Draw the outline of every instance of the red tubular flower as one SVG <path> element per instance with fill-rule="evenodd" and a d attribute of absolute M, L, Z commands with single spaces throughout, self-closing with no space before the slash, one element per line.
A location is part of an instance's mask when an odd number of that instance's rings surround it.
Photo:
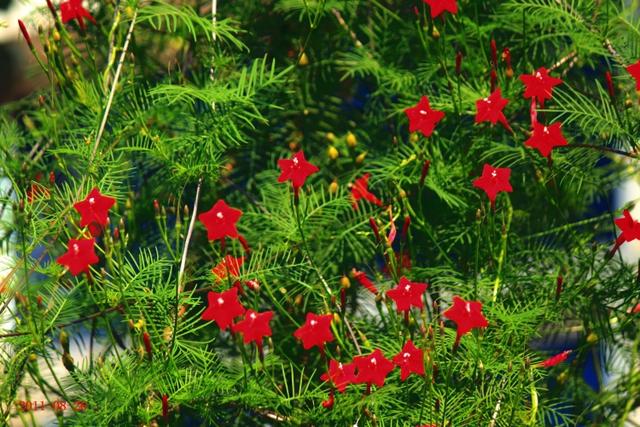
<path fill-rule="evenodd" d="M 98 262 L 100 260 L 95 253 L 95 238 L 89 238 L 87 239 L 70 239 L 68 243 L 68 248 L 67 252 L 57 258 L 57 263 L 67 267 L 72 275 L 76 276 L 84 272 L 89 272 L 89 266 Z"/>
<path fill-rule="evenodd" d="M 429 160 L 425 160 L 421 172 L 420 180 L 419 182 L 420 186 L 423 186 L 425 180 L 427 175 L 430 168 L 431 161 Z"/>
<path fill-rule="evenodd" d="M 442 14 L 442 13 L 446 11 L 456 15 L 458 11 L 457 0 L 422 0 L 430 6 L 431 17 L 435 18 Z"/>
<path fill-rule="evenodd" d="M 455 69 L 456 75 L 460 75 L 461 73 L 461 68 L 463 56 L 462 52 L 458 51 L 456 55 L 455 64 Z"/>
<path fill-rule="evenodd" d="M 545 368 L 549 368 L 557 365 L 565 361 L 569 356 L 572 352 L 572 350 L 566 350 L 545 360 L 538 365 Z"/>
<path fill-rule="evenodd" d="M 605 79 L 608 91 L 609 94 L 612 99 L 615 97 L 615 92 L 611 74 L 609 71 L 605 71 Z"/>
<path fill-rule="evenodd" d="M 416 347 L 410 339 L 398 354 L 392 359 L 394 364 L 401 369 L 401 381 L 405 381 L 408 376 L 413 373 L 422 376 L 425 374 L 424 361 L 424 351 Z"/>
<path fill-rule="evenodd" d="M 331 389 L 329 394 L 328 399 L 322 402 L 322 406 L 325 408 L 330 409 L 334 406 L 334 393 L 333 389 Z"/>
<path fill-rule="evenodd" d="M 305 158 L 303 151 L 300 151 L 293 155 L 291 159 L 282 159 L 278 160 L 278 165 L 281 170 L 281 173 L 278 179 L 280 183 L 287 181 L 291 181 L 294 189 L 294 193 L 297 197 L 300 187 L 302 187 L 309 176 L 318 172 L 319 170 L 316 166 L 308 162 Z"/>
<path fill-rule="evenodd" d="M 637 61 L 637 62 L 631 65 L 626 67 L 626 70 L 629 72 L 636 82 L 636 91 L 640 90 L 640 60 Z"/>
<path fill-rule="evenodd" d="M 238 300 L 238 289 L 234 287 L 220 293 L 210 291 L 208 294 L 208 305 L 201 315 L 202 320 L 210 321 L 212 320 L 216 322 L 221 330 L 227 329 L 232 323 L 234 318 L 241 316 L 245 311 L 245 309 Z"/>
<path fill-rule="evenodd" d="M 237 222 L 243 214 L 241 210 L 229 207 L 224 200 L 218 200 L 209 211 L 202 213 L 198 216 L 199 221 L 207 228 L 207 235 L 209 240 L 223 240 L 227 237 L 234 238 L 238 238 L 239 234 L 236 227 Z"/>
<path fill-rule="evenodd" d="M 404 221 L 401 235 L 403 240 L 406 240 L 408 233 L 409 228 L 411 223 L 411 217 L 408 215 L 406 215 Z"/>
<path fill-rule="evenodd" d="M 143 332 L 143 341 L 145 349 L 146 352 L 149 359 L 150 360 L 152 360 L 152 346 L 150 336 L 147 331 Z"/>
<path fill-rule="evenodd" d="M 371 354 L 364 356 L 356 356 L 353 360 L 357 370 L 355 383 L 365 383 L 369 385 L 374 384 L 379 387 L 383 386 L 387 375 L 394 369 L 395 365 L 384 356 L 380 349 L 376 349 Z"/>
<path fill-rule="evenodd" d="M 230 255 L 226 255 L 223 260 L 212 269 L 212 273 L 217 277 L 217 281 L 224 279 L 228 276 L 234 279 L 240 276 L 239 268 L 243 265 L 244 257 L 234 257 Z"/>
<path fill-rule="evenodd" d="M 388 245 L 391 246 L 395 240 L 397 234 L 397 230 L 390 208 L 389 212 L 390 222 L 390 230 L 387 239 Z"/>
<path fill-rule="evenodd" d="M 550 77 L 547 69 L 541 66 L 533 75 L 521 75 L 520 79 L 524 84 L 526 88 L 524 94 L 524 98 L 535 98 L 543 107 L 545 99 L 552 99 L 553 86 L 554 87 L 562 83 L 561 79 Z"/>
<path fill-rule="evenodd" d="M 635 314 L 640 313 L 640 303 L 638 303 L 629 311 L 633 314 Z"/>
<path fill-rule="evenodd" d="M 101 230 L 107 223 L 109 211 L 116 201 L 115 198 L 101 194 L 98 188 L 93 188 L 83 201 L 78 202 L 73 205 L 80 215 L 81 217 L 80 226 L 82 227 L 89 226 L 93 236 L 100 235 Z"/>
<path fill-rule="evenodd" d="M 268 311 L 260 313 L 256 312 L 253 310 L 247 310 L 244 319 L 237 323 L 232 325 L 232 332 L 239 332 L 243 334 L 243 342 L 246 344 L 253 341 L 261 348 L 262 340 L 265 336 L 271 336 L 272 332 L 269 323 L 273 316 L 273 311 Z"/>
<path fill-rule="evenodd" d="M 454 345 L 454 350 L 458 347 L 461 337 L 475 328 L 484 328 L 489 325 L 487 320 L 482 313 L 482 303 L 477 301 L 466 301 L 458 296 L 453 296 L 453 305 L 443 313 L 443 316 L 457 324 L 457 333 Z"/>
<path fill-rule="evenodd" d="M 626 242 L 630 242 L 634 240 L 640 240 L 640 223 L 632 217 L 629 211 L 625 209 L 623 212 L 623 216 L 614 220 L 615 224 L 621 231 L 616 240 L 614 248 L 611 250 L 611 254 L 615 253 L 615 252 L 622 244 Z"/>
<path fill-rule="evenodd" d="M 354 268 L 352 271 L 354 278 L 364 287 L 368 290 L 375 295 L 375 294 L 379 293 L 375 285 L 369 280 L 364 272 L 359 271 Z"/>
<path fill-rule="evenodd" d="M 511 168 L 496 168 L 486 163 L 483 167 L 482 176 L 473 181 L 473 186 L 484 190 L 490 200 L 492 208 L 495 207 L 495 200 L 499 192 L 512 192 L 510 181 Z"/>
<path fill-rule="evenodd" d="M 374 233 L 375 237 L 378 242 L 380 241 L 380 238 L 379 229 L 375 219 L 372 217 L 370 217 L 369 220 L 370 227 L 371 227 Z"/>
<path fill-rule="evenodd" d="M 331 323 L 334 316 L 330 314 L 322 315 L 317 315 L 313 313 L 307 313 L 305 324 L 299 328 L 293 333 L 294 337 L 302 341 L 304 350 L 307 350 L 314 346 L 316 346 L 323 350 L 325 342 L 330 342 L 334 340 L 334 337 L 331 331 Z"/>
<path fill-rule="evenodd" d="M 557 122 L 547 126 L 538 122 L 533 125 L 533 132 L 530 138 L 525 143 L 524 145 L 538 150 L 542 156 L 551 159 L 551 153 L 554 148 L 559 146 L 563 146 L 568 144 L 562 132 L 561 128 L 562 124 Z"/>
<path fill-rule="evenodd" d="M 357 210 L 358 206 L 357 204 L 359 200 L 363 199 L 368 201 L 378 206 L 382 206 L 382 201 L 378 199 L 375 195 L 368 190 L 368 181 L 370 177 L 370 173 L 366 173 L 361 177 L 355 180 L 355 181 L 351 187 L 351 193 L 353 200 L 353 208 Z"/>
<path fill-rule="evenodd" d="M 84 28 L 84 23 L 83 18 L 86 18 L 90 21 L 95 25 L 96 21 L 89 11 L 82 6 L 82 0 L 69 0 L 61 3 L 60 8 L 62 20 L 63 23 L 66 23 L 71 20 L 76 19 L 81 28 Z"/>
<path fill-rule="evenodd" d="M 430 137 L 437 123 L 446 115 L 440 111 L 431 109 L 429 100 L 427 96 L 422 96 L 419 102 L 413 107 L 408 108 L 404 111 L 409 120 L 409 131 L 412 132 L 419 131 L 426 137 Z"/>
<path fill-rule="evenodd" d="M 340 393 L 343 393 L 348 385 L 356 382 L 355 371 L 356 367 L 354 363 L 344 364 L 331 359 L 329 363 L 329 368 L 326 373 L 322 374 L 320 378 L 324 381 L 330 381 Z"/>
<path fill-rule="evenodd" d="M 21 31 L 30 49 L 33 50 L 33 44 L 27 29 L 23 21 L 19 19 L 18 22 Z"/>
<path fill-rule="evenodd" d="M 499 122 L 508 130 L 512 131 L 504 115 L 503 110 L 509 101 L 501 96 L 501 91 L 499 87 L 487 97 L 476 101 L 476 107 L 477 111 L 474 123 L 489 122 L 493 125 Z"/>
<path fill-rule="evenodd" d="M 387 291 L 387 295 L 394 301 L 398 312 L 408 312 L 412 306 L 418 308 L 423 308 L 424 304 L 422 297 L 429 285 L 425 283 L 412 282 L 403 276 L 400 280 L 396 287 Z"/>

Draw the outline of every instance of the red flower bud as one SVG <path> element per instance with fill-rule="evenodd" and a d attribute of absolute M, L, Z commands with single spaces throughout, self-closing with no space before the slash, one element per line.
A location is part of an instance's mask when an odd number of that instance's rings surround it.
<path fill-rule="evenodd" d="M 462 52 L 458 51 L 456 55 L 455 65 L 455 69 L 456 75 L 460 75 L 461 73 L 461 67 L 463 55 Z"/>
<path fill-rule="evenodd" d="M 157 199 L 154 199 L 153 201 L 153 205 L 156 216 L 158 216 L 160 213 L 160 207 L 159 203 Z"/>
<path fill-rule="evenodd" d="M 247 281 L 246 284 L 248 288 L 254 291 L 258 291 L 260 288 L 260 284 L 257 280 L 253 279 L 251 279 Z"/>
<path fill-rule="evenodd" d="M 415 6 L 414 5 L 413 10 L 414 14 L 418 17 L 419 17 L 419 11 L 417 7 Z"/>
<path fill-rule="evenodd" d="M 371 227 L 373 231 L 377 241 L 380 241 L 380 238 L 379 229 L 375 220 L 373 217 L 370 217 L 369 220 L 370 227 Z"/>
<path fill-rule="evenodd" d="M 402 239 L 405 239 L 406 241 L 407 235 L 411 221 L 411 219 L 409 215 L 406 215 L 404 221 L 402 231 Z"/>
<path fill-rule="evenodd" d="M 47 5 L 55 20 L 57 17 L 57 15 L 56 10 L 54 6 L 51 1 L 52 0 L 45 0 L 47 1 Z"/>
<path fill-rule="evenodd" d="M 118 239 L 119 241 L 120 235 L 119 229 L 117 226 L 114 230 L 113 235 L 113 239 L 117 241 Z"/>
<path fill-rule="evenodd" d="M 558 300 L 563 289 L 563 277 L 560 273 L 557 277 L 556 284 L 556 296 L 555 294 L 556 300 Z"/>
<path fill-rule="evenodd" d="M 162 415 L 165 422 L 168 422 L 168 396 L 165 394 L 163 394 L 162 399 Z"/>
<path fill-rule="evenodd" d="M 33 45 L 29 34 L 25 25 L 23 21 L 19 19 L 18 22 L 21 31 L 30 49 L 33 50 Z"/>
<path fill-rule="evenodd" d="M 429 170 L 430 166 L 430 160 L 425 160 L 425 161 L 422 168 L 420 180 L 420 186 L 422 186 L 423 185 Z"/>
<path fill-rule="evenodd" d="M 614 98 L 615 94 L 614 87 L 612 79 L 612 77 L 609 71 L 605 71 L 605 78 L 609 95 L 612 99 Z"/>
<path fill-rule="evenodd" d="M 502 57 L 504 61 L 505 61 L 508 69 L 512 68 L 511 65 L 511 54 L 509 48 L 504 48 L 502 53 Z"/>
<path fill-rule="evenodd" d="M 322 406 L 325 408 L 330 409 L 333 407 L 334 403 L 334 393 L 333 389 L 331 389 L 329 394 L 328 399 L 322 402 Z"/>
<path fill-rule="evenodd" d="M 492 39 L 490 43 L 491 54 L 492 66 L 495 70 L 497 67 L 497 47 L 495 39 Z"/>
<path fill-rule="evenodd" d="M 152 358 L 152 347 L 151 340 L 149 334 L 145 331 L 143 334 L 143 340 L 146 352 L 150 361 Z"/>
<path fill-rule="evenodd" d="M 56 177 L 54 172 L 52 170 L 49 174 L 49 182 L 51 185 L 55 185 Z"/>

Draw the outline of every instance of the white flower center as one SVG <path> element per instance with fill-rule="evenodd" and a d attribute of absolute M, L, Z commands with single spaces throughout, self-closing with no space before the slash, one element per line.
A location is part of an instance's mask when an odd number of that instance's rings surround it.
<path fill-rule="evenodd" d="M 256 315 L 255 313 L 251 313 L 250 316 L 251 319 L 254 320 L 255 320 L 257 316 Z"/>
<path fill-rule="evenodd" d="M 465 309 L 469 314 L 471 311 L 471 307 L 469 302 L 466 302 L 465 305 Z"/>
<path fill-rule="evenodd" d="M 494 178 L 498 177 L 497 176 L 497 172 L 498 171 L 494 170 L 491 172 L 491 176 Z"/>
<path fill-rule="evenodd" d="M 315 326 L 318 322 L 315 320 L 311 320 L 310 323 L 311 326 Z"/>
<path fill-rule="evenodd" d="M 538 79 L 542 80 L 542 76 L 540 72 L 536 72 L 535 77 Z"/>
<path fill-rule="evenodd" d="M 299 162 L 299 161 L 295 156 L 292 160 L 294 165 L 296 165 L 297 166 Z"/>
<path fill-rule="evenodd" d="M 371 362 L 372 365 L 377 365 L 377 361 L 376 358 L 372 358 L 370 362 Z"/>
<path fill-rule="evenodd" d="M 222 212 L 218 212 L 216 215 L 217 218 L 222 219 L 223 219 L 224 215 L 223 216 Z"/>
<path fill-rule="evenodd" d="M 341 362 L 338 364 L 338 367 L 341 371 L 343 368 L 343 364 Z"/>
<path fill-rule="evenodd" d="M 95 199 L 96 198 L 92 197 L 90 198 L 89 199 L 89 204 L 91 205 L 95 204 Z"/>
<path fill-rule="evenodd" d="M 77 244 L 73 244 L 72 247 L 74 254 L 78 255 L 79 253 L 79 245 Z"/>
<path fill-rule="evenodd" d="M 404 353 L 403 354 L 403 358 L 408 359 L 406 358 L 410 358 L 410 353 L 406 352 Z"/>
<path fill-rule="evenodd" d="M 220 305 L 223 305 L 224 303 L 224 299 L 220 297 L 217 299 L 217 303 Z"/>
<path fill-rule="evenodd" d="M 487 102 L 485 103 L 491 104 L 491 100 L 488 98 L 484 98 L 484 102 Z"/>
<path fill-rule="evenodd" d="M 419 110 L 419 112 L 420 114 L 425 116 L 427 115 L 427 111 L 423 110 Z"/>
<path fill-rule="evenodd" d="M 543 131 L 545 134 L 549 134 L 548 128 L 546 125 L 543 129 Z"/>
<path fill-rule="evenodd" d="M 406 284 L 404 288 L 406 292 L 409 292 L 410 290 L 410 285 Z"/>

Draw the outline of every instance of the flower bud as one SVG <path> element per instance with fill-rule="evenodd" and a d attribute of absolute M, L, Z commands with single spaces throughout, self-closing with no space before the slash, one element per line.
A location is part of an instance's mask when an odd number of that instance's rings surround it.
<path fill-rule="evenodd" d="M 365 158 L 367 154 L 366 150 L 365 152 L 364 152 L 357 156 L 355 160 L 356 164 L 361 164 L 363 163 Z"/>
<path fill-rule="evenodd" d="M 328 157 L 332 160 L 336 160 L 338 158 L 339 154 L 338 150 L 333 146 L 332 145 L 328 147 L 327 153 Z"/>
<path fill-rule="evenodd" d="M 21 31 L 29 47 L 29 49 L 33 50 L 34 48 L 29 34 L 25 25 L 23 21 L 19 19 L 18 22 Z"/>
<path fill-rule="evenodd" d="M 349 278 L 345 275 L 343 275 L 340 280 L 340 284 L 343 289 L 347 289 L 350 288 L 350 282 Z"/>
<path fill-rule="evenodd" d="M 497 74 L 495 69 L 493 67 L 490 74 L 491 93 L 492 92 L 494 92 L 496 88 L 497 80 Z"/>
<path fill-rule="evenodd" d="M 301 66 L 305 66 L 309 64 L 309 60 L 305 52 L 302 52 L 301 56 L 299 58 L 298 64 Z"/>
<path fill-rule="evenodd" d="M 607 86 L 608 92 L 611 99 L 615 98 L 615 92 L 611 74 L 608 70 L 605 73 L 605 79 Z"/>
<path fill-rule="evenodd" d="M 69 351 L 69 342 L 68 335 L 64 329 L 62 329 L 60 333 L 59 338 L 64 353 L 68 353 Z"/>
<path fill-rule="evenodd" d="M 338 190 L 338 185 L 337 181 L 334 180 L 329 186 L 329 191 L 331 194 L 335 194 Z"/>
<path fill-rule="evenodd" d="M 462 52 L 458 51 L 456 55 L 455 64 L 455 69 L 456 75 L 460 75 L 461 73 L 461 68 L 463 56 Z"/>
<path fill-rule="evenodd" d="M 73 372 L 75 370 L 74 361 L 73 357 L 67 352 L 66 351 L 63 355 L 62 360 L 64 366 L 69 372 Z"/>
<path fill-rule="evenodd" d="M 336 138 L 335 134 L 332 132 L 327 132 L 325 136 L 325 138 L 331 142 L 333 142 Z"/>
<path fill-rule="evenodd" d="M 430 168 L 430 160 L 425 160 L 425 161 L 422 168 L 421 173 L 419 184 L 421 186 L 423 186 L 425 180 L 427 175 Z"/>
<path fill-rule="evenodd" d="M 351 132 L 348 132 L 346 139 L 347 144 L 350 148 L 354 148 L 357 144 L 357 139 L 355 135 Z"/>
<path fill-rule="evenodd" d="M 147 353 L 149 360 L 152 360 L 152 346 L 151 342 L 150 335 L 145 331 L 142 336 L 145 349 L 146 353 Z"/>

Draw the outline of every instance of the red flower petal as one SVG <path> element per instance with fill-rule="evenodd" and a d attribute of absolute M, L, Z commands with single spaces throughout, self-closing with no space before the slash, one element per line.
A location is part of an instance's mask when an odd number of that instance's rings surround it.
<path fill-rule="evenodd" d="M 237 222 L 243 214 L 241 210 L 229 207 L 224 200 L 218 200 L 214 206 L 208 211 L 203 213 L 198 216 L 199 221 L 206 227 L 209 240 L 222 240 L 226 237 L 234 238 L 238 238 L 239 236 L 236 226 Z"/>
<path fill-rule="evenodd" d="M 418 104 L 413 107 L 408 108 L 404 111 L 409 120 L 409 131 L 411 132 L 420 131 L 426 138 L 431 136 L 436 125 L 445 115 L 443 112 L 431 109 L 428 97 L 423 95 Z"/>
<path fill-rule="evenodd" d="M 291 181 L 294 189 L 296 190 L 303 186 L 306 180 L 309 176 L 318 172 L 319 170 L 316 166 L 310 163 L 306 160 L 303 152 L 300 151 L 293 155 L 291 159 L 282 159 L 278 160 L 278 165 L 281 170 L 281 173 L 278 179 L 278 182 L 283 183 L 281 182 Z"/>
<path fill-rule="evenodd" d="M 411 282 L 403 276 L 396 287 L 387 291 L 387 295 L 396 303 L 396 307 L 398 312 L 410 310 L 411 306 L 421 308 L 424 306 L 422 296 L 428 287 L 428 284 L 424 283 Z"/>
<path fill-rule="evenodd" d="M 404 346 L 402 350 L 393 358 L 393 362 L 401 369 L 401 380 L 405 381 L 408 376 L 412 373 L 422 376 L 425 372 L 424 365 L 424 352 L 415 346 L 410 339 Z"/>
<path fill-rule="evenodd" d="M 227 329 L 232 323 L 235 318 L 242 315 L 245 311 L 245 309 L 238 300 L 238 289 L 234 287 L 223 292 L 219 293 L 210 291 L 208 294 L 208 306 L 203 312 L 201 316 L 203 320 L 211 321 L 212 320 L 216 322 L 221 330 Z"/>
<path fill-rule="evenodd" d="M 232 331 L 243 333 L 243 342 L 246 344 L 252 341 L 259 345 L 265 336 L 271 336 L 272 332 L 269 324 L 273 316 L 273 311 L 268 311 L 260 313 L 251 310 L 247 310 L 244 319 L 236 324 L 232 325 Z"/>
<path fill-rule="evenodd" d="M 298 339 L 302 341 L 304 349 L 307 350 L 314 346 L 321 348 L 323 348 L 325 343 L 333 341 L 334 337 L 331 331 L 331 324 L 333 317 L 331 314 L 319 315 L 312 313 L 307 313 L 305 324 L 296 330 L 293 335 Z"/>
<path fill-rule="evenodd" d="M 57 263 L 67 267 L 72 275 L 76 276 L 81 273 L 89 271 L 89 266 L 98 262 L 100 260 L 95 253 L 95 238 L 89 238 L 87 239 L 70 239 L 68 243 L 68 248 L 67 252 L 57 258 Z"/>
<path fill-rule="evenodd" d="M 495 202 L 496 197 L 499 192 L 512 192 L 510 181 L 511 168 L 496 168 L 487 163 L 483 167 L 483 171 L 481 176 L 473 181 L 473 186 L 484 190 L 493 206 Z"/>

